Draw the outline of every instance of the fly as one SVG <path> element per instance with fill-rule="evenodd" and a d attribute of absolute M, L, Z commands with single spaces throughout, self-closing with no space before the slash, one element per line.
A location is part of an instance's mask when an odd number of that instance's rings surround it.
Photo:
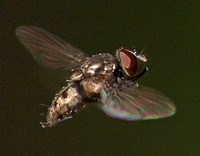
<path fill-rule="evenodd" d="M 126 120 L 139 120 L 154 119 L 166 117 L 173 115 L 176 109 L 172 101 L 161 93 L 153 89 L 139 85 L 136 81 L 137 80 L 144 75 L 148 68 L 143 65 L 147 60 L 143 54 L 133 49 L 133 50 L 126 47 L 121 47 L 116 50 L 116 55 L 114 56 L 108 53 L 101 53 L 88 57 L 86 53 L 48 32 L 45 30 L 32 26 L 22 26 L 16 29 L 16 33 L 18 38 L 31 53 L 36 60 L 36 61 L 45 66 L 54 69 L 61 69 L 65 71 L 70 70 L 73 72 L 67 85 L 57 94 L 52 102 L 51 106 L 49 106 L 45 122 L 40 122 L 43 128 L 50 127 L 62 121 L 73 117 L 75 113 L 82 109 L 89 103 L 94 103 L 109 116 Z"/>

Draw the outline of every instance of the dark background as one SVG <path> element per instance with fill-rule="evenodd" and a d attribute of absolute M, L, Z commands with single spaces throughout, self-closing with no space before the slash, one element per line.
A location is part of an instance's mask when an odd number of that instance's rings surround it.
<path fill-rule="evenodd" d="M 182 1 L 146 1 L 142 0 L 134 1 L 122 1 L 118 0 L 108 1 L 64 1 L 60 2 L 56 1 L 17 1 L 8 0 L 0 2 L 0 155 L 116 155 L 153 155 L 200 155 L 200 104 L 199 91 L 200 42 L 199 1 L 188 1 L 187 3 Z M 57 92 L 65 85 L 65 77 L 71 74 L 67 72 L 52 71 L 36 63 L 30 54 L 17 39 L 15 35 L 15 29 L 22 25 L 33 25 L 45 29 L 75 45 L 77 47 L 91 54 L 102 52 L 109 52 L 115 55 L 115 49 L 121 46 L 130 46 L 134 45 L 140 48 L 146 47 L 145 51 L 148 59 L 148 63 L 149 71 L 139 82 L 144 85 L 152 87 L 163 92 L 171 98 L 175 103 L 177 107 L 177 113 L 172 117 L 164 119 L 134 122 L 120 120 L 108 117 L 100 110 L 92 105 L 81 111 L 72 119 L 64 122 L 55 127 L 43 129 L 38 122 L 45 118 L 39 115 L 47 110 L 39 105 L 44 103 L 49 105 Z"/>

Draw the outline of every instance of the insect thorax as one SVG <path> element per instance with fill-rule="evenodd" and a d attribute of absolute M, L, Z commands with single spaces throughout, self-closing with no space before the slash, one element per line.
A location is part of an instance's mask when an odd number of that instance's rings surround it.
<path fill-rule="evenodd" d="M 110 84 L 116 80 L 113 73 L 117 66 L 117 63 L 115 57 L 107 53 L 101 53 L 103 54 L 95 55 L 87 59 L 81 67 L 82 68 L 78 69 L 72 74 L 71 79 L 74 81 L 80 81 L 80 85 L 82 85 L 84 90 L 86 94 L 89 98 L 93 98 L 91 94 L 97 94 L 101 92 L 102 87 L 108 83 Z"/>

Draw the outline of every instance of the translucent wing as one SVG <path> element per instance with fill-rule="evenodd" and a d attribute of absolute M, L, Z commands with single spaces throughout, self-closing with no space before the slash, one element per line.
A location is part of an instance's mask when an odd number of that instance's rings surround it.
<path fill-rule="evenodd" d="M 175 106 L 171 100 L 170 100 L 159 92 L 153 89 L 147 87 L 139 86 L 135 85 L 135 86 L 131 88 L 127 87 L 123 88 L 123 90 L 114 92 L 105 88 L 103 90 L 101 93 L 101 98 L 102 104 L 98 106 L 109 116 L 123 119 L 128 120 L 138 120 L 155 119 L 170 116 L 174 114 L 176 109 Z"/>
<path fill-rule="evenodd" d="M 70 69 L 76 66 L 81 64 L 82 61 L 86 59 L 86 55 L 80 50 L 76 48 L 62 40 L 50 33 L 42 29 L 32 26 L 22 26 L 16 29 L 16 34 L 20 41 L 24 44 L 26 48 L 28 48 L 35 59 L 41 64 L 48 67 L 55 69 L 57 68 L 62 69 Z"/>

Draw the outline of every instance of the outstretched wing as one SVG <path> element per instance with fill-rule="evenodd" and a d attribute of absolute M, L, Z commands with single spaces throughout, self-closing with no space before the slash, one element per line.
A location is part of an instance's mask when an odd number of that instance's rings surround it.
<path fill-rule="evenodd" d="M 70 69 L 76 66 L 81 64 L 81 62 L 87 58 L 86 54 L 80 50 L 76 48 L 50 33 L 45 30 L 32 26 L 22 26 L 16 29 L 16 34 L 20 41 L 24 44 L 27 49 L 29 49 L 34 58 L 41 64 L 48 67 L 55 69 L 59 68 L 60 69 Z"/>
<path fill-rule="evenodd" d="M 105 88 L 103 90 L 101 93 L 101 99 L 102 103 L 98 106 L 109 116 L 123 119 L 128 120 L 139 120 L 154 119 L 161 118 L 173 115 L 174 114 L 176 109 L 175 106 L 172 101 L 165 96 L 159 92 L 153 89 L 147 87 L 139 86 L 136 85 L 131 88 L 130 87 L 126 87 L 119 91 L 114 92 Z"/>

